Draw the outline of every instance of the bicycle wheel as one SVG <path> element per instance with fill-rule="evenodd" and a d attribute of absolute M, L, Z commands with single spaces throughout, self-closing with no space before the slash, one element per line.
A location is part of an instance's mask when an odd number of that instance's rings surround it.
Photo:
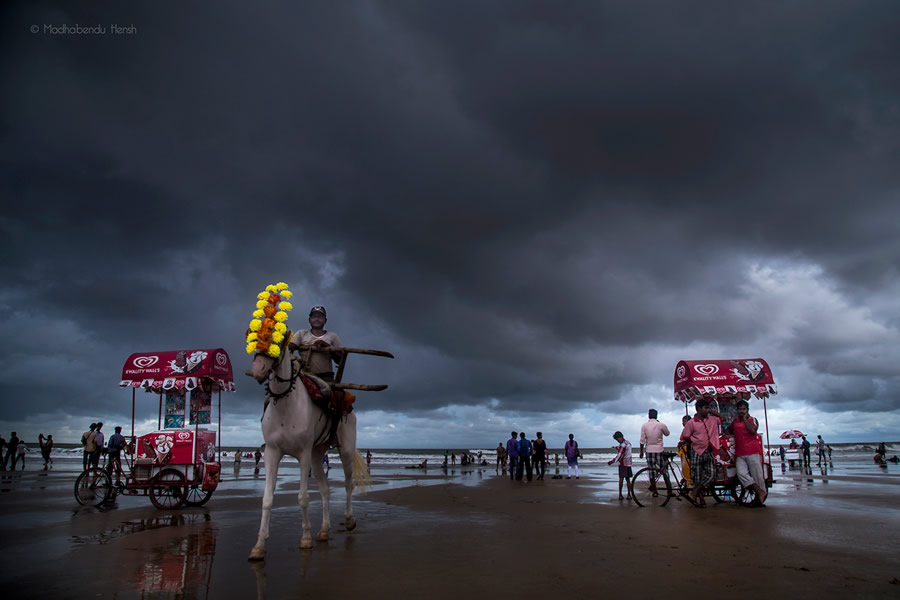
<path fill-rule="evenodd" d="M 665 506 L 671 496 L 671 485 L 664 472 L 652 467 L 645 467 L 637 472 L 632 479 L 632 489 L 636 503 L 640 506 Z"/>
<path fill-rule="evenodd" d="M 76 480 L 74 488 L 76 500 L 82 505 L 99 506 L 108 500 L 112 490 L 112 486 L 108 475 L 102 470 L 98 468 L 89 468 L 82 472 Z"/>
<path fill-rule="evenodd" d="M 185 479 L 184 475 L 180 471 L 173 469 L 165 469 L 155 477 L 149 489 L 150 498 L 153 505 L 159 509 L 170 510 L 177 509 L 184 503 L 186 496 L 186 487 L 183 483 Z"/>
<path fill-rule="evenodd" d="M 204 505 L 211 497 L 214 490 L 203 491 L 199 485 L 193 485 L 188 487 L 185 499 L 185 505 L 195 507 Z"/>

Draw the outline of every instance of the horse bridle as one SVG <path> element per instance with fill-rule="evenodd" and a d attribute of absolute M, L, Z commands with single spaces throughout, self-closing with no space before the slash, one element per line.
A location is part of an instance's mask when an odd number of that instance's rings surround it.
<path fill-rule="evenodd" d="M 300 373 L 299 363 L 291 357 L 289 352 L 285 352 L 273 366 L 271 374 L 265 384 L 266 395 L 271 399 L 273 403 L 282 398 L 288 395 L 295 389 Z M 281 378 L 277 373 L 278 368 L 283 360 L 287 358 L 291 361 L 291 370 L 292 374 L 290 378 Z M 283 393 L 273 393 L 270 388 L 270 383 L 272 378 L 281 383 L 291 383 Z"/>

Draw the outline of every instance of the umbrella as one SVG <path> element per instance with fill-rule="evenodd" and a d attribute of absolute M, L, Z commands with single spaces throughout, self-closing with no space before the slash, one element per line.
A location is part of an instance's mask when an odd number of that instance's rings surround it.
<path fill-rule="evenodd" d="M 794 429 L 790 429 L 782 433 L 780 436 L 781 439 L 790 439 L 804 437 L 807 435 L 803 433 L 798 430 Z"/>

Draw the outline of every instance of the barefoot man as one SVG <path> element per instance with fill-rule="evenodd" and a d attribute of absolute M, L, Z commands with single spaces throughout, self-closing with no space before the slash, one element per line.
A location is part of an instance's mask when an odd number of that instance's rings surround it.
<path fill-rule="evenodd" d="M 753 490 L 757 496 L 751 506 L 759 506 L 765 502 L 767 495 L 767 490 L 762 462 L 762 440 L 757 434 L 758 420 L 749 414 L 749 403 L 743 399 L 736 402 L 737 416 L 725 431 L 734 436 L 736 449 L 736 462 L 737 474 L 742 486 Z"/>
<path fill-rule="evenodd" d="M 685 426 L 680 438 L 690 442 L 689 454 L 691 467 L 691 478 L 695 486 L 686 498 L 696 506 L 703 508 L 706 504 L 702 494 L 705 488 L 714 482 L 716 472 L 715 453 L 719 448 L 719 439 L 718 430 L 722 415 L 716 411 L 709 408 L 709 400 L 702 398 L 695 403 L 696 414 Z"/>

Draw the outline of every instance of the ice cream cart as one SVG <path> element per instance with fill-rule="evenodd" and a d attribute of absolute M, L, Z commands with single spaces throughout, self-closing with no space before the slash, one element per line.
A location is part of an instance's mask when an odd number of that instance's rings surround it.
<path fill-rule="evenodd" d="M 207 502 L 218 485 L 221 465 L 216 436 L 221 430 L 221 392 L 235 390 L 230 359 L 222 348 L 131 354 L 123 367 L 120 387 L 132 389 L 132 431 L 119 466 L 110 460 L 105 468 L 91 467 L 80 474 L 75 485 L 75 497 L 80 504 L 98 506 L 120 494 L 131 495 L 149 495 L 151 502 L 159 509 L 175 509 L 183 505 L 200 506 Z M 159 418 L 157 430 L 139 436 L 135 435 L 134 415 L 138 390 L 159 396 Z M 212 397 L 218 397 L 217 428 L 212 430 Z"/>

